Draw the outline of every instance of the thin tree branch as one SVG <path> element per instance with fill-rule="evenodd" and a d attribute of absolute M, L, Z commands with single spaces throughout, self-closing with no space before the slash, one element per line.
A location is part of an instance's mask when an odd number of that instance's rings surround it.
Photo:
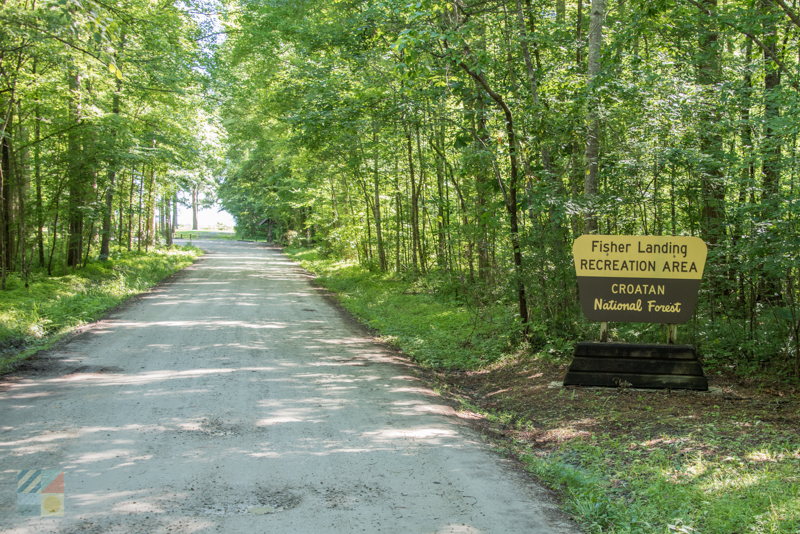
<path fill-rule="evenodd" d="M 792 21 L 796 25 L 800 28 L 800 17 L 782 0 L 771 0 L 775 3 L 781 7 L 783 11 L 787 14 Z"/>
<path fill-rule="evenodd" d="M 99 62 L 105 64 L 98 56 L 88 50 L 81 47 L 63 38 L 44 30 L 35 24 L 21 20 L 14 20 L 13 22 L 35 30 L 47 37 L 55 40 L 73 49 L 81 52 L 95 59 Z M 9 18 L 3 17 L 8 22 L 9 22 Z"/>
<path fill-rule="evenodd" d="M 500 95 L 491 89 L 491 88 L 483 77 L 483 76 L 472 71 L 464 62 L 460 62 L 459 66 L 483 88 L 489 95 L 503 110 L 506 116 L 506 121 L 508 122 L 511 116 L 511 112 Z M 505 184 L 493 160 L 492 162 L 496 175 L 496 177 L 503 193 L 504 201 L 508 209 L 511 209 L 511 203 L 506 190 Z M 512 207 L 516 210 L 516 205 Z"/>
<path fill-rule="evenodd" d="M 225 35 L 233 33 L 241 33 L 244 31 L 240 29 L 230 29 L 232 30 L 228 30 L 216 32 L 199 37 L 194 41 L 198 41 L 210 38 L 219 35 Z"/>
<path fill-rule="evenodd" d="M 75 124 L 65 129 L 61 130 L 40 138 L 38 141 L 33 141 L 29 143 L 22 145 L 18 146 L 18 150 L 26 149 L 36 145 L 48 139 L 59 136 L 81 126 L 81 124 Z"/>

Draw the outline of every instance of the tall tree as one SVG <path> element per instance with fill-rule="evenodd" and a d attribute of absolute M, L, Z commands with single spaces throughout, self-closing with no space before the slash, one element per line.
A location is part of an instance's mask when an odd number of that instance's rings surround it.
<path fill-rule="evenodd" d="M 584 193 L 587 209 L 584 219 L 584 232 L 592 234 L 598 232 L 597 205 L 600 138 L 600 124 L 599 111 L 600 101 L 598 87 L 600 80 L 603 19 L 605 15 L 605 0 L 592 0 L 591 6 L 588 54 L 588 80 L 589 92 L 587 120 L 588 124 L 585 155 L 586 169 L 584 184 Z"/>
<path fill-rule="evenodd" d="M 700 33 L 698 44 L 697 82 L 702 87 L 704 100 L 701 105 L 699 134 L 700 140 L 700 163 L 699 168 L 702 193 L 701 229 L 704 240 L 716 251 L 716 247 L 724 237 L 725 208 L 724 204 L 725 196 L 722 161 L 724 151 L 722 134 L 719 122 L 719 109 L 714 98 L 721 74 L 720 63 L 720 42 L 716 19 L 717 15 L 717 0 L 701 0 Z"/>

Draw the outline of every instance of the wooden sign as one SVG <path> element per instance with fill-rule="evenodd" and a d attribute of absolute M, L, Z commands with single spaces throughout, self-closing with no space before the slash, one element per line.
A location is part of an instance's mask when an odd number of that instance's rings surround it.
<path fill-rule="evenodd" d="M 604 322 L 634 322 L 680 324 L 688 322 L 694 312 L 707 254 L 707 247 L 701 239 L 695 237 L 582 235 L 576 239 L 573 246 L 573 254 L 579 286 L 582 309 L 589 320 Z"/>

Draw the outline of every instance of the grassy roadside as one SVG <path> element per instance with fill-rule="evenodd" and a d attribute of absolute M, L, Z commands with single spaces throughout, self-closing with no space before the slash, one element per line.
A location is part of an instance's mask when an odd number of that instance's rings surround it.
<path fill-rule="evenodd" d="M 481 312 L 489 319 L 475 322 L 476 312 L 456 300 L 427 292 L 420 282 L 410 283 L 340 262 L 321 259 L 311 250 L 288 250 L 291 257 L 319 276 L 316 281 L 337 293 L 343 305 L 387 340 L 428 368 L 439 392 L 460 404 L 464 411 L 482 415 L 479 425 L 500 446 L 523 461 L 530 471 L 559 493 L 563 506 L 589 533 L 653 533 L 756 534 L 800 532 L 800 399 L 791 387 L 762 389 L 739 377 L 713 374 L 711 393 L 557 387 L 571 356 L 551 347 L 538 353 L 511 345 L 502 339 L 500 324 L 510 319 L 500 308 Z"/>
<path fill-rule="evenodd" d="M 13 274 L 7 279 L 7 290 L 0 294 L 0 374 L 9 371 L 17 364 L 37 351 L 49 346 L 63 335 L 82 325 L 100 318 L 106 311 L 133 296 L 146 290 L 173 273 L 193 263 L 202 253 L 201 249 L 191 246 L 155 250 L 146 254 L 128 253 L 115 253 L 107 262 L 90 262 L 84 267 L 64 276 L 49 277 L 43 272 L 32 272 L 25 287 L 26 280 Z"/>

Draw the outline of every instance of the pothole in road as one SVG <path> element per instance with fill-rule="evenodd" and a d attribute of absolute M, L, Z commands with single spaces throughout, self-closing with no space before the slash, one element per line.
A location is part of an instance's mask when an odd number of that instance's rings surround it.
<path fill-rule="evenodd" d="M 232 502 L 214 502 L 208 497 L 199 513 L 203 515 L 228 515 L 245 514 L 266 515 L 285 511 L 297 507 L 301 501 L 301 496 L 289 490 L 273 491 L 258 489 L 250 495 L 236 499 Z"/>
<path fill-rule="evenodd" d="M 207 435 L 217 437 L 232 435 L 236 433 L 236 427 L 225 423 L 221 420 L 217 418 L 206 418 L 201 421 L 201 431 Z"/>
<path fill-rule="evenodd" d="M 213 506 L 201 509 L 200 514 L 205 515 L 215 515 L 219 516 L 226 515 L 232 515 L 250 513 L 258 515 L 264 515 L 284 511 L 286 508 L 256 503 L 233 503 L 235 504 L 219 505 Z"/>
<path fill-rule="evenodd" d="M 78 366 L 69 370 L 71 375 L 82 374 L 109 374 L 120 373 L 125 372 L 123 368 L 116 366 L 105 366 L 85 365 L 83 366 Z"/>
<path fill-rule="evenodd" d="M 384 493 L 380 488 L 363 485 L 356 485 L 351 487 L 313 487 L 309 488 L 321 499 L 321 505 L 329 509 L 348 510 L 352 510 L 363 504 L 373 504 L 386 501 Z"/>

